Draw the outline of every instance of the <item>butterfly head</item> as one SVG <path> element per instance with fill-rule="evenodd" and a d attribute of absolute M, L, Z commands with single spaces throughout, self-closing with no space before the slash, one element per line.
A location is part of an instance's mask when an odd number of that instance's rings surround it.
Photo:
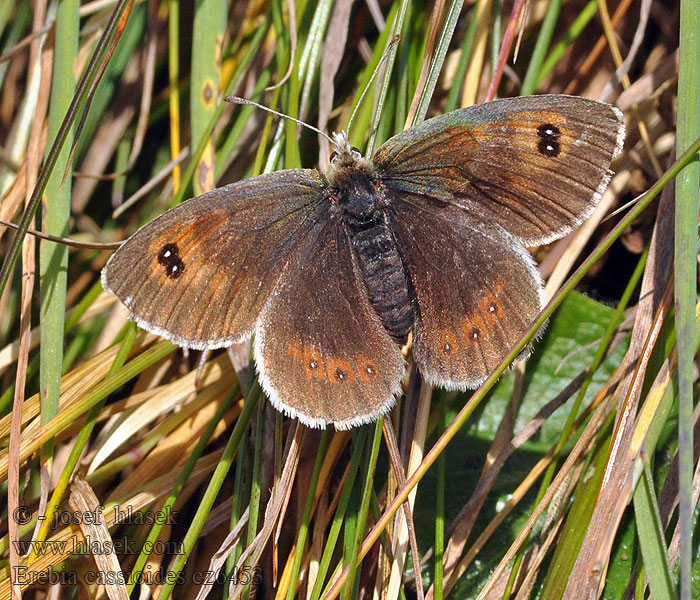
<path fill-rule="evenodd" d="M 333 186 L 334 185 L 343 182 L 350 174 L 358 172 L 365 172 L 370 173 L 373 169 L 373 165 L 372 161 L 365 158 L 359 150 L 351 145 L 347 133 L 344 131 L 333 133 L 332 140 L 334 149 L 330 157 L 330 164 L 326 175 Z"/>

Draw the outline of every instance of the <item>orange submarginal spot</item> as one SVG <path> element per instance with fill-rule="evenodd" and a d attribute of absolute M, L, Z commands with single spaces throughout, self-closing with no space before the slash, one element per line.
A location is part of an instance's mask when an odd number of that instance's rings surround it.
<path fill-rule="evenodd" d="M 457 353 L 459 348 L 459 344 L 457 336 L 455 332 L 451 330 L 443 330 L 440 334 L 440 340 L 438 350 L 442 356 L 448 357 Z"/>
<path fill-rule="evenodd" d="M 325 375 L 324 366 L 320 351 L 310 346 L 303 347 L 299 342 L 293 342 L 288 345 L 287 354 L 301 362 L 308 381 L 315 379 L 325 380 Z"/>
<path fill-rule="evenodd" d="M 377 365 L 363 354 L 360 354 L 357 359 L 357 371 L 361 380 L 368 382 L 375 379 L 379 372 Z"/>
<path fill-rule="evenodd" d="M 287 353 L 292 357 L 298 360 L 303 360 L 303 351 L 300 344 L 295 342 L 293 342 L 288 345 Z"/>
<path fill-rule="evenodd" d="M 481 315 L 475 313 L 464 318 L 461 324 L 460 331 L 463 340 L 468 344 L 480 344 L 483 338 L 487 333 L 487 326 Z"/>
<path fill-rule="evenodd" d="M 348 360 L 338 357 L 327 357 L 326 364 L 326 368 L 328 376 L 328 381 L 332 383 L 346 383 L 356 381 L 354 370 L 351 364 Z"/>
<path fill-rule="evenodd" d="M 503 289 L 503 284 L 499 282 L 494 285 L 491 293 L 487 293 L 479 302 L 479 311 L 482 317 L 482 319 L 488 327 L 494 327 L 498 321 L 504 317 L 505 313 L 504 307 L 499 298 Z"/>

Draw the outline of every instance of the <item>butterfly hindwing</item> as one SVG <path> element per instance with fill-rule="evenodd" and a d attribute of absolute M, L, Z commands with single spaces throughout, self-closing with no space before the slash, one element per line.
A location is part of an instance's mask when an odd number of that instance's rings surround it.
<path fill-rule="evenodd" d="M 201 349 L 227 346 L 250 334 L 261 311 L 277 283 L 286 265 L 317 219 L 319 208 L 325 198 L 325 180 L 314 170 L 299 169 L 271 173 L 225 186 L 183 203 L 145 226 L 128 239 L 112 257 L 103 271 L 103 288 L 117 295 L 132 313 L 139 326 L 173 341 L 184 347 Z"/>
<path fill-rule="evenodd" d="M 515 243 L 506 232 L 469 219 L 461 209 L 446 204 L 438 212 L 421 198 L 403 194 L 394 200 L 391 218 L 396 236 L 415 295 L 416 323 L 414 329 L 413 354 L 420 371 L 429 383 L 449 389 L 476 388 L 500 362 L 529 327 L 541 309 L 543 302 L 542 282 L 529 254 Z"/>
<path fill-rule="evenodd" d="M 297 261 L 290 264 L 264 311 L 257 327 L 254 350 L 261 384 L 275 407 L 313 427 L 324 427 L 332 422 L 336 428 L 345 429 L 375 420 L 393 406 L 404 371 L 404 360 L 400 350 L 382 326 L 364 291 L 346 232 L 339 220 L 329 214 L 330 208 L 309 238 L 304 251 L 299 253 Z"/>
<path fill-rule="evenodd" d="M 622 115 L 615 107 L 588 99 L 559 95 L 504 99 L 452 112 L 428 120 L 393 137 L 380 147 L 374 158 L 380 178 L 391 188 L 451 203 L 487 222 L 497 223 L 524 245 L 542 244 L 565 235 L 587 218 L 597 204 L 610 178 L 609 164 L 620 151 L 625 130 Z"/>

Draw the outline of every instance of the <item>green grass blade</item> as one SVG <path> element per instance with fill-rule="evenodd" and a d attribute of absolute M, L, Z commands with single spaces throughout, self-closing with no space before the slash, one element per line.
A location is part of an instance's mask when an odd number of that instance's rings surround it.
<path fill-rule="evenodd" d="M 257 406 L 262 395 L 260 387 L 256 385 L 248 394 L 242 411 L 231 434 L 220 460 L 210 480 L 182 543 L 182 551 L 173 562 L 166 577 L 166 583 L 160 590 L 158 600 L 165 600 L 170 598 L 180 575 L 198 539 L 203 526 L 229 470 L 254 411 Z"/>
<path fill-rule="evenodd" d="M 463 6 L 463 0 L 453 0 L 450 7 L 443 29 L 430 64 L 430 69 L 426 83 L 421 95 L 413 122 L 413 125 L 424 120 L 439 77 L 442 70 L 442 67 Z"/>
<path fill-rule="evenodd" d="M 303 559 L 305 543 L 307 538 L 312 511 L 321 468 L 330 439 L 330 432 L 327 428 L 322 434 L 319 443 L 315 462 L 311 478 L 309 482 L 307 497 L 296 542 L 296 546 L 289 587 L 287 591 L 287 600 L 293 600 L 296 590 L 296 582 L 298 581 Z"/>
<path fill-rule="evenodd" d="M 354 592 L 355 585 L 359 580 L 356 573 L 361 567 L 361 561 L 358 561 L 358 553 L 364 532 L 371 499 L 373 492 L 373 485 L 380 445 L 382 438 L 382 431 L 383 417 L 375 423 L 374 436 L 368 440 L 368 460 L 365 469 L 365 480 L 351 548 L 348 554 L 350 571 L 344 593 L 344 598 L 352 598 L 350 594 Z"/>
<path fill-rule="evenodd" d="M 448 93 L 445 108 L 445 113 L 459 108 L 460 94 L 469 63 L 475 36 L 477 21 L 476 17 L 479 3 L 484 0 L 477 0 L 471 14 L 468 27 L 462 43 L 460 59 L 456 70 L 453 84 Z"/>
<path fill-rule="evenodd" d="M 435 515 L 434 550 L 434 579 L 433 583 L 435 600 L 443 600 L 443 578 L 444 572 L 442 563 L 445 543 L 445 492 L 446 470 L 446 460 L 445 453 L 442 453 L 437 462 L 436 500 Z M 439 424 L 439 432 L 444 431 L 447 426 L 445 393 L 441 392 L 438 395 L 440 423 Z"/>
<path fill-rule="evenodd" d="M 533 94 L 544 79 L 557 65 L 573 41 L 579 37 L 585 28 L 598 12 L 598 4 L 597 0 L 590 0 L 587 5 L 583 8 L 570 27 L 563 40 L 556 45 L 542 65 L 533 84 L 529 84 L 527 90 Z M 523 85 L 523 95 L 525 95 L 526 88 Z"/>
<path fill-rule="evenodd" d="M 364 427 L 359 429 L 353 438 L 353 446 L 346 480 L 334 517 L 331 527 L 326 537 L 326 542 L 315 582 L 310 595 L 311 600 L 318 600 L 322 593 L 324 581 L 330 565 L 341 528 L 343 524 L 351 493 L 364 451 L 364 446 L 368 428 Z"/>
<path fill-rule="evenodd" d="M 67 287 L 68 247 L 43 240 L 40 244 L 40 291 L 41 299 L 40 322 L 41 326 L 40 363 L 41 421 L 46 423 L 57 414 L 62 370 L 66 291 Z M 56 35 L 51 96 L 49 107 L 49 139 L 55 139 L 75 91 L 74 66 L 78 51 L 79 18 L 78 13 L 79 4 L 77 0 L 64 0 L 58 4 L 56 15 Z M 44 218 L 43 229 L 46 233 L 57 236 L 68 236 L 69 227 L 71 191 L 70 177 L 62 186 L 62 175 L 66 169 L 73 137 L 72 130 L 68 131 L 65 145 L 58 156 L 55 169 L 47 183 L 44 199 Z M 50 442 L 44 449 L 43 460 L 48 460 L 52 452 Z"/>
<path fill-rule="evenodd" d="M 204 138 L 209 122 L 215 114 L 220 86 L 221 64 L 227 13 L 227 2 L 223 0 L 199 0 L 195 3 L 192 38 L 192 52 L 190 100 L 191 138 L 196 141 Z M 205 150 L 198 160 L 197 175 L 193 181 L 195 196 L 213 189 L 215 182 L 214 144 L 211 138 Z"/>
<path fill-rule="evenodd" d="M 676 182 L 674 255 L 676 321 L 678 358 L 679 429 L 679 509 L 680 547 L 680 600 L 691 600 L 692 541 L 693 519 L 692 483 L 694 466 L 693 448 L 693 373 L 695 326 L 695 307 L 697 295 L 698 193 L 700 186 L 700 163 L 697 155 L 680 172 Z M 697 2 L 690 0 L 680 0 L 680 56 L 678 80 L 678 99 L 676 147 L 681 151 L 689 147 L 700 134 L 700 8 Z"/>
<path fill-rule="evenodd" d="M 77 87 L 75 96 L 71 102 L 70 107 L 63 120 L 43 166 L 38 176 L 36 184 L 19 224 L 17 232 L 13 238 L 0 270 L 0 295 L 4 292 L 21 251 L 22 241 L 26 235 L 50 176 L 53 171 L 59 156 L 78 114 L 78 109 L 83 103 L 92 84 L 100 73 L 100 59 L 105 56 L 110 43 L 116 34 L 122 31 L 117 29 L 122 20 L 130 14 L 131 4 L 128 0 L 120 0 L 115 7 L 109 22 Z"/>
<path fill-rule="evenodd" d="M 633 496 L 636 522 L 642 555 L 652 597 L 656 600 L 676 600 L 677 597 L 672 579 L 670 566 L 666 550 L 665 538 L 654 487 L 653 477 L 647 460 L 644 460 L 643 474 Z"/>
<path fill-rule="evenodd" d="M 206 428 L 196 446 L 183 467 L 173 488 L 159 510 L 160 514 L 172 514 L 174 505 L 197 461 L 203 453 L 217 425 L 232 405 L 234 398 L 240 393 L 237 385 L 222 403 Z M 139 577 L 150 555 L 146 550 L 142 549 L 130 573 L 127 588 L 130 594 L 139 581 Z M 165 524 L 164 520 L 160 523 L 156 522 L 151 529 L 143 548 L 152 548 L 158 539 Z"/>
<path fill-rule="evenodd" d="M 520 91 L 521 95 L 525 96 L 533 94 L 536 90 L 536 86 L 541 80 L 540 74 L 545 55 L 550 45 L 561 10 L 562 3 L 561 0 L 552 0 L 548 5 L 546 14 L 541 27 L 539 33 Z"/>

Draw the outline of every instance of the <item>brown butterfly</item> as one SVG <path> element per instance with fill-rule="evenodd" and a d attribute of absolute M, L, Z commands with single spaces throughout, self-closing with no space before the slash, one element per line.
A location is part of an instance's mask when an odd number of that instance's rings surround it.
<path fill-rule="evenodd" d="M 424 378 L 433 385 L 462 390 L 478 386 L 517 342 L 543 307 L 543 285 L 534 262 L 523 247 L 547 243 L 570 232 L 592 213 L 610 180 L 609 164 L 621 151 L 625 129 L 621 112 L 613 106 L 577 97 L 550 95 L 500 100 L 434 117 L 387 140 L 370 160 L 351 147 L 344 133 L 334 135 L 335 151 L 328 171 L 293 169 L 266 174 L 226 186 L 183 203 L 137 231 L 112 257 L 101 274 L 104 288 L 118 296 L 141 327 L 191 349 L 226 347 L 255 333 L 254 354 L 260 382 L 275 407 L 311 427 L 350 428 L 376 419 L 393 407 L 406 366 L 400 347 L 412 332 L 414 358 Z"/>

